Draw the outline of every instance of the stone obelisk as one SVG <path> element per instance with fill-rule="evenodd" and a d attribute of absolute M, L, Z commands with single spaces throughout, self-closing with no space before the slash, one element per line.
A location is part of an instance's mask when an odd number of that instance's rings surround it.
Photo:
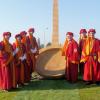
<path fill-rule="evenodd" d="M 59 45 L 59 15 L 58 11 L 59 13 L 58 8 L 58 0 L 53 0 L 53 24 L 52 37 L 52 45 L 55 45 L 53 46 L 58 45 Z"/>

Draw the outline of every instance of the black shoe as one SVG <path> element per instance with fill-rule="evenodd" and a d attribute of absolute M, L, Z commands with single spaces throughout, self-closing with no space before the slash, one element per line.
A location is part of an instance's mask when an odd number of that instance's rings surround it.
<path fill-rule="evenodd" d="M 91 82 L 86 82 L 85 84 L 87 85 L 91 85 L 93 83 Z"/>
<path fill-rule="evenodd" d="M 100 81 L 99 81 L 95 83 L 97 84 L 95 85 L 100 85 Z"/>

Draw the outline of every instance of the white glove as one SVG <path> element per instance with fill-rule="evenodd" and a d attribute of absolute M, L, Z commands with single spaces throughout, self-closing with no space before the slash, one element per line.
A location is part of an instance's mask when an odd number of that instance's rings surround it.
<path fill-rule="evenodd" d="M 22 61 L 24 61 L 26 58 L 26 54 L 24 54 L 24 56 L 18 58 Z"/>
<path fill-rule="evenodd" d="M 31 49 L 32 54 L 33 53 L 36 53 L 37 52 L 37 48 L 33 49 Z"/>
<path fill-rule="evenodd" d="M 26 59 L 26 54 L 23 54 L 25 55 L 21 58 L 24 60 Z"/>
<path fill-rule="evenodd" d="M 19 49 L 17 48 L 16 48 L 13 53 L 13 57 L 14 56 L 18 53 Z"/>
<path fill-rule="evenodd" d="M 18 53 L 19 49 L 20 48 L 16 48 L 15 53 Z"/>
<path fill-rule="evenodd" d="M 15 54 L 17 53 L 13 52 L 13 56 L 15 56 Z"/>

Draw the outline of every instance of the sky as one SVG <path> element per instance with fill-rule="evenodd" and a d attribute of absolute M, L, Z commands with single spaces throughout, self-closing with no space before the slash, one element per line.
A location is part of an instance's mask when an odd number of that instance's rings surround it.
<path fill-rule="evenodd" d="M 36 38 L 40 38 L 41 44 L 43 43 L 48 44 L 46 43 L 51 42 L 52 32 L 52 18 L 53 0 L 0 0 L 0 42 L 2 39 L 2 33 L 6 31 L 10 31 L 12 34 L 12 36 L 10 40 L 11 44 L 15 40 L 14 38 L 15 34 L 17 34 L 24 30 L 27 31 L 30 27 L 34 27 L 35 29 L 35 34 Z M 96 37 L 100 39 L 100 0 L 59 0 L 59 39 L 60 43 L 63 43 L 66 37 L 66 32 L 70 31 L 74 33 L 74 36 L 77 41 L 78 41 L 79 36 L 79 32 L 81 28 L 85 28 L 88 30 L 91 28 L 95 28 L 97 33 L 96 32 Z"/>

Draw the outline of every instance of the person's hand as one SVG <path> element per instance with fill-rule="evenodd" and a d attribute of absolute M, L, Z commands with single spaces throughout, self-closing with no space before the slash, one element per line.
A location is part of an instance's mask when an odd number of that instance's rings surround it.
<path fill-rule="evenodd" d="M 22 62 L 23 58 L 24 57 L 19 57 L 19 61 L 20 59 Z"/>
<path fill-rule="evenodd" d="M 5 67 L 7 65 L 3 63 L 2 66 L 3 67 Z"/>
<path fill-rule="evenodd" d="M 22 56 L 18 58 L 22 61 L 26 60 L 26 54 L 25 54 Z"/>
<path fill-rule="evenodd" d="M 25 60 L 26 60 L 26 55 L 25 53 L 22 59 Z"/>
<path fill-rule="evenodd" d="M 13 53 L 13 57 L 14 56 L 18 53 L 19 49 L 20 48 L 16 48 Z"/>
<path fill-rule="evenodd" d="M 100 63 L 100 59 L 98 59 L 99 64 Z"/>
<path fill-rule="evenodd" d="M 18 53 L 19 49 L 20 48 L 16 48 L 15 53 Z"/>
<path fill-rule="evenodd" d="M 33 49 L 31 49 L 32 54 L 33 53 L 36 53 L 37 51 L 37 49 L 35 48 Z"/>

